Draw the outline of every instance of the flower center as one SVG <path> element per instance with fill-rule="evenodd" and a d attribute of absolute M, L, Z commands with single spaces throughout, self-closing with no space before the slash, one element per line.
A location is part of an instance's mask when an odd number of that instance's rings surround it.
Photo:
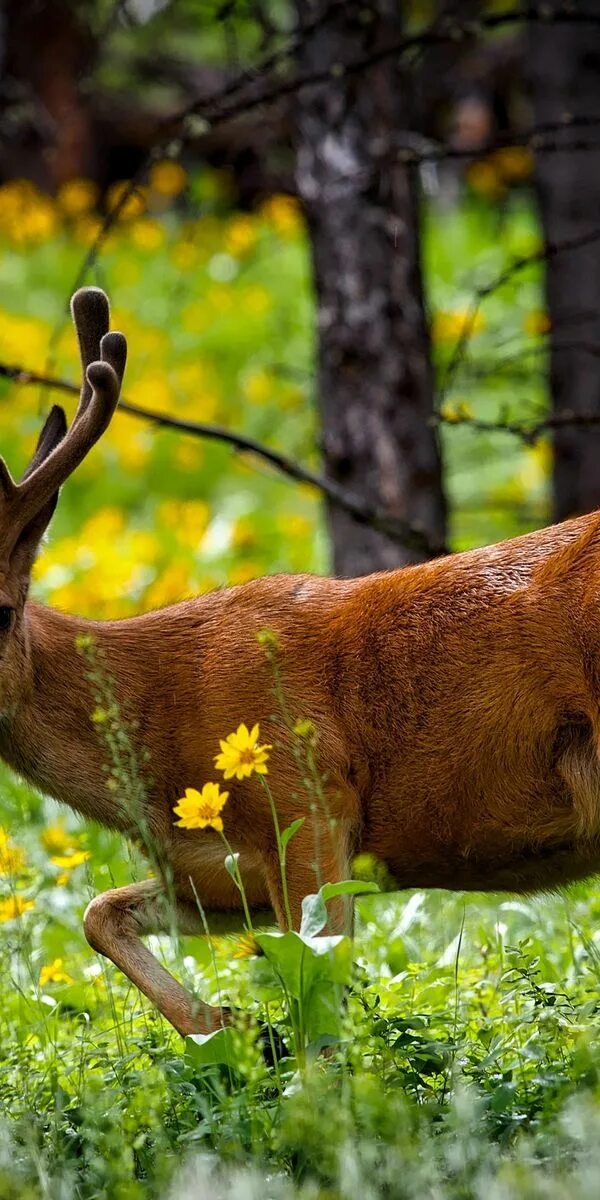
<path fill-rule="evenodd" d="M 252 765 L 254 762 L 255 751 L 254 748 L 247 748 L 239 752 L 240 763 L 245 764 Z"/>

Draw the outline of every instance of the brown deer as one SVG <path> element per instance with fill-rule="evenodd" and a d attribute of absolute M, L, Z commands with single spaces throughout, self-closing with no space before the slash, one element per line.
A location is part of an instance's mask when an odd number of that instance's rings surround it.
<path fill-rule="evenodd" d="M 166 894 L 171 891 L 179 929 L 202 932 L 198 901 L 208 911 L 236 911 L 240 896 L 225 868 L 222 842 L 213 830 L 187 831 L 175 826 L 173 808 L 185 789 L 214 779 L 219 740 L 243 722 L 259 722 L 273 744 L 269 776 L 282 829 L 301 814 L 307 820 L 288 846 L 288 881 L 293 921 L 298 922 L 302 897 L 315 889 L 315 844 L 322 881 L 346 878 L 356 851 L 372 853 L 388 865 L 399 886 L 526 891 L 568 883 L 600 869 L 600 513 L 489 547 L 354 581 L 276 575 L 131 619 L 104 623 L 68 616 L 28 601 L 31 567 L 63 484 L 105 430 L 117 405 L 127 355 L 124 337 L 108 331 L 108 301 L 99 289 L 82 289 L 71 306 L 81 349 L 83 380 L 79 406 L 69 430 L 61 408 L 51 409 L 25 477 L 16 485 L 0 459 L 0 755 L 38 788 L 87 816 L 136 838 L 140 816 L 107 786 L 105 752 L 91 718 L 90 690 L 76 638 L 85 633 L 95 640 L 122 704 L 135 718 L 135 751 L 148 754 L 150 783 L 142 817 L 166 864 L 157 877 L 94 898 L 84 917 L 86 937 L 95 949 L 112 960 L 182 1034 L 211 1031 L 228 1018 L 225 1012 L 196 1001 L 155 959 L 140 938 L 171 926 Z M 271 905 L 284 928 L 285 914 L 272 817 L 259 781 L 254 777 L 231 784 L 225 819 L 252 909 Z M 326 811 L 303 808 L 286 726 L 273 723 L 273 670 L 255 636 L 264 627 L 274 632 L 284 690 L 297 715 L 311 719 L 318 732 L 319 769 L 326 773 Z M 328 911 L 331 930 L 344 928 L 345 908 L 335 900 Z"/>

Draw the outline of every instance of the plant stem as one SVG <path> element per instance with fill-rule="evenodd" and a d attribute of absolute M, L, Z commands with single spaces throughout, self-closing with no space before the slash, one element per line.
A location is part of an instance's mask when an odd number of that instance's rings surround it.
<path fill-rule="evenodd" d="M 293 929 L 287 882 L 285 849 L 282 844 L 280 827 L 276 810 L 271 790 L 265 778 L 261 775 L 260 779 L 268 798 L 272 815 L 275 831 L 282 884 L 284 907 L 288 928 Z"/>
<path fill-rule="evenodd" d="M 237 858 L 224 832 L 220 830 L 220 835 L 234 866 L 233 879 L 241 895 L 242 903 L 247 929 L 252 932 L 253 928 L 250 912 Z"/>

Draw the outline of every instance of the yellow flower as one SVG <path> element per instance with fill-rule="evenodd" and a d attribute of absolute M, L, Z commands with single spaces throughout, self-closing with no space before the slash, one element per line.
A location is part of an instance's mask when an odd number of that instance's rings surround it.
<path fill-rule="evenodd" d="M 215 756 L 215 765 L 217 769 L 223 772 L 225 779 L 237 778 L 239 780 L 251 776 L 253 772 L 263 775 L 268 773 L 267 763 L 268 753 L 272 748 L 270 744 L 258 745 L 259 725 L 257 724 L 249 731 L 246 725 L 242 722 L 235 733 L 229 734 L 226 740 L 220 740 L 221 753 Z"/>
<path fill-rule="evenodd" d="M 112 184 L 107 193 L 106 201 L 109 212 L 119 205 L 118 221 L 136 219 L 142 216 L 146 208 L 146 189 L 137 186 L 130 193 L 130 181 L 122 180 Z"/>
<path fill-rule="evenodd" d="M 56 855 L 72 853 L 78 846 L 78 842 L 68 831 L 62 822 L 57 822 L 47 826 L 41 835 L 41 841 L 44 848 L 49 854 L 55 853 Z"/>
<path fill-rule="evenodd" d="M 232 256 L 238 258 L 243 256 L 253 249 L 256 243 L 257 237 L 255 224 L 249 216 L 238 216 L 231 219 L 225 232 L 224 241 L 224 249 Z"/>
<path fill-rule="evenodd" d="M 248 560 L 236 564 L 230 569 L 228 581 L 232 586 L 237 586 L 242 585 L 260 577 L 264 573 L 264 569 L 259 562 L 252 560 Z"/>
<path fill-rule="evenodd" d="M 498 199 L 504 193 L 504 183 L 494 163 L 489 159 L 478 161 L 470 165 L 466 172 L 466 177 L 471 188 L 481 195 L 491 199 Z"/>
<path fill-rule="evenodd" d="M 262 951 L 252 931 L 246 931 L 235 940 L 235 947 L 232 957 L 239 960 L 251 957 L 260 956 Z"/>
<path fill-rule="evenodd" d="M 440 342 L 456 340 L 466 332 L 474 336 L 481 332 L 485 327 L 485 319 L 480 311 L 473 312 L 463 309 L 446 310 L 437 312 L 433 319 L 431 332 L 434 341 Z"/>
<path fill-rule="evenodd" d="M 129 235 L 135 246 L 142 250 L 154 251 L 158 249 L 162 246 L 164 239 L 164 232 L 160 224 L 156 221 L 149 218 L 142 218 L 133 222 L 129 231 Z"/>
<path fill-rule="evenodd" d="M 180 818 L 175 824 L 185 829 L 201 829 L 209 827 L 221 832 L 223 828 L 223 821 L 219 815 L 229 796 L 227 791 L 221 792 L 218 783 L 208 782 L 203 787 L 201 792 L 193 788 L 186 788 L 184 797 L 180 799 L 173 810 Z"/>
<path fill-rule="evenodd" d="M 532 152 L 527 147 L 519 146 L 509 146 L 498 149 L 491 157 L 494 165 L 502 178 L 508 183 L 520 183 L 528 180 L 532 176 L 534 163 Z"/>
<path fill-rule="evenodd" d="M 0 875 L 9 876 L 17 874 L 23 870 L 25 863 L 25 857 L 23 851 L 12 845 L 6 831 L 0 826 Z"/>
<path fill-rule="evenodd" d="M 34 907 L 33 901 L 23 899 L 21 896 L 11 896 L 6 899 L 0 900 L 0 922 L 4 922 L 15 919 L 27 911 Z"/>
<path fill-rule="evenodd" d="M 53 865 L 64 871 L 70 871 L 86 862 L 90 857 L 90 851 L 77 851 L 66 855 L 53 855 L 50 860 Z"/>
<path fill-rule="evenodd" d="M 39 984 L 42 988 L 51 983 L 73 983 L 73 978 L 63 970 L 64 959 L 58 958 L 51 963 L 41 968 L 39 979 Z"/>
<path fill-rule="evenodd" d="M 62 213 L 69 217 L 76 217 L 87 213 L 95 207 L 98 199 L 98 187 L 92 180 L 81 178 L 72 178 L 60 186 L 57 193 L 57 203 Z"/>
<path fill-rule="evenodd" d="M 171 160 L 162 160 L 152 166 L 149 176 L 150 188 L 162 196 L 173 197 L 179 194 L 187 184 L 187 174 L 184 168 L 178 163 Z"/>
<path fill-rule="evenodd" d="M 262 404 L 268 400 L 272 392 L 272 378 L 266 370 L 262 369 L 256 369 L 249 374 L 244 383 L 244 392 L 252 404 Z"/>
<path fill-rule="evenodd" d="M 278 194 L 271 197 L 263 202 L 260 209 L 261 213 L 281 237 L 294 237 L 300 233 L 303 228 L 302 211 L 296 199 L 290 196 Z"/>
<path fill-rule="evenodd" d="M 551 325 L 549 315 L 543 310 L 534 310 L 524 315 L 523 325 L 524 331 L 531 336 L 539 336 L 549 332 Z"/>

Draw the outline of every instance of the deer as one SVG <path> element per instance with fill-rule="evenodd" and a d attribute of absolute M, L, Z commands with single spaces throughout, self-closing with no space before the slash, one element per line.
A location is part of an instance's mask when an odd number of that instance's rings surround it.
<path fill-rule="evenodd" d="M 269 780 L 281 829 L 302 815 L 304 822 L 288 845 L 287 874 L 292 926 L 298 928 L 303 897 L 314 891 L 317 844 L 321 879 L 332 882 L 348 879 L 355 854 L 370 853 L 387 866 L 399 890 L 415 887 L 526 893 L 560 887 L 600 870 L 600 512 L 586 515 L 497 544 L 358 579 L 271 575 L 124 620 L 90 621 L 36 603 L 29 595 L 32 567 L 63 485 L 106 430 L 118 404 L 128 350 L 123 334 L 109 331 L 109 301 L 99 288 L 82 288 L 71 299 L 82 364 L 79 405 L 69 428 L 62 407 L 51 407 L 29 466 L 18 484 L 0 459 L 0 757 L 24 779 L 85 817 L 139 839 L 139 812 L 107 786 L 105 751 L 90 715 L 92 697 L 77 639 L 93 638 L 132 722 L 136 753 L 148 755 L 149 777 L 142 821 L 161 851 L 157 875 L 95 896 L 84 914 L 84 934 L 93 949 L 113 962 L 181 1035 L 210 1033 L 228 1024 L 231 1013 L 194 997 L 149 951 L 143 937 L 158 932 L 204 933 L 202 914 L 240 912 L 240 893 L 224 865 L 223 845 L 216 831 L 179 828 L 173 810 L 185 789 L 214 779 L 220 739 L 244 721 L 272 730 Z M 271 908 L 281 929 L 287 928 L 273 819 L 259 780 L 255 775 L 230 784 L 226 832 L 238 859 L 250 911 Z M 327 805 L 320 807 L 299 796 L 288 727 L 273 711 L 273 670 L 256 633 L 272 630 L 287 698 L 318 732 L 316 750 Z M 338 896 L 328 904 L 328 931 L 351 934 L 351 913 Z"/>

